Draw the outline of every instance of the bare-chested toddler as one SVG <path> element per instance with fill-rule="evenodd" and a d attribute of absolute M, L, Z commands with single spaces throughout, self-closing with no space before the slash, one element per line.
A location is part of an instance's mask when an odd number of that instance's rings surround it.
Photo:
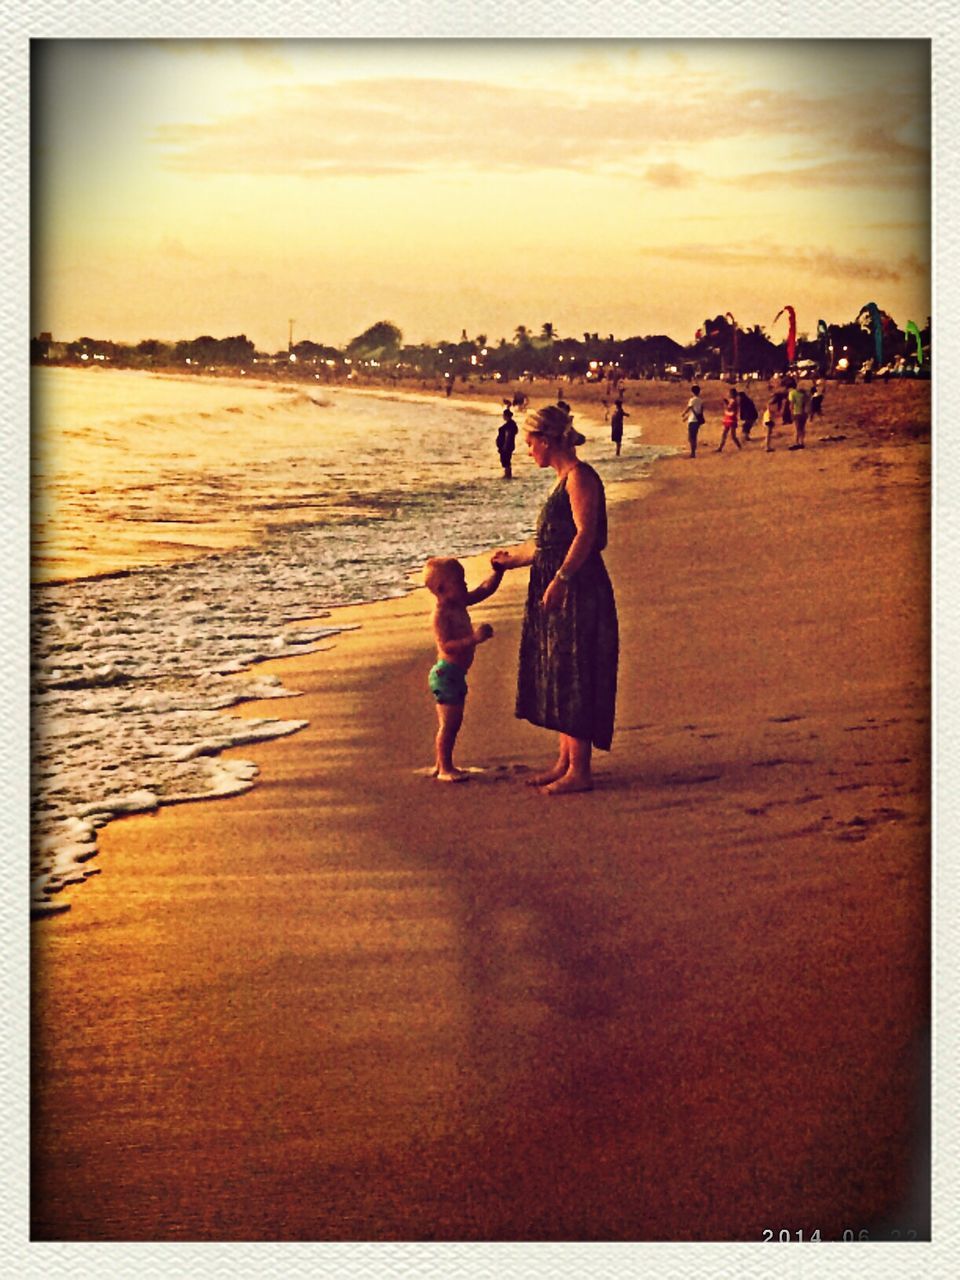
<path fill-rule="evenodd" d="M 454 766 L 453 749 L 462 722 L 467 689 L 466 674 L 473 662 L 476 646 L 492 638 L 493 629 L 487 622 L 473 628 L 467 606 L 483 601 L 499 587 L 504 571 L 496 568 L 474 591 L 467 591 L 465 572 L 461 563 L 454 558 L 434 557 L 426 562 L 423 582 L 436 598 L 433 626 L 437 647 L 437 660 L 429 674 L 429 687 L 436 701 L 438 716 L 435 777 L 442 782 L 463 782 L 470 775 Z"/>

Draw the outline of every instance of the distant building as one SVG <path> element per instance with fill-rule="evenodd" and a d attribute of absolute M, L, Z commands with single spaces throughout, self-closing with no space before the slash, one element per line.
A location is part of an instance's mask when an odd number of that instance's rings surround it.
<path fill-rule="evenodd" d="M 50 332 L 41 332 L 38 336 L 30 339 L 30 360 L 31 364 L 62 360 L 66 354 L 66 344 L 55 342 Z"/>

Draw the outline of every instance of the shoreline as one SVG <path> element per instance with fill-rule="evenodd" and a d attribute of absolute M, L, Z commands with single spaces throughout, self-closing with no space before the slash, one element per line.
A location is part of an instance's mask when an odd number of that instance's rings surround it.
<path fill-rule="evenodd" d="M 413 772 L 429 755 L 433 723 L 423 687 L 430 645 L 422 594 L 353 607 L 364 623 L 324 653 L 278 661 L 311 725 L 292 737 L 226 753 L 260 763 L 258 784 L 243 796 L 114 821 L 101 833 L 103 873 L 82 889 L 75 912 L 35 924 L 35 1239 L 755 1239 L 788 1221 L 834 1231 L 886 1221 L 910 1198 L 928 1011 L 929 669 L 924 641 L 929 490 L 922 445 L 884 444 L 851 430 L 844 448 L 820 445 L 796 455 L 661 459 L 645 496 L 612 507 L 609 562 L 620 605 L 625 664 L 613 753 L 599 753 L 595 793 L 550 801 L 518 785 L 525 770 L 550 755 L 550 736 L 510 718 L 523 574 L 475 611 L 497 631 L 474 665 L 459 758 L 487 769 L 467 786 L 443 790 Z M 95 1062 L 123 1064 L 104 1079 Z"/>

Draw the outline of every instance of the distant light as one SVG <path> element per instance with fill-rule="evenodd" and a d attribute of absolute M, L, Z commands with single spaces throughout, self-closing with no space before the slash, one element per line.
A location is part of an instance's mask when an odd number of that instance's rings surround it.
<path fill-rule="evenodd" d="M 481 351 L 481 356 L 485 356 L 488 354 L 488 350 L 485 346 Z"/>
<path fill-rule="evenodd" d="M 598 366 L 598 362 L 594 360 L 589 362 L 589 366 L 591 370 L 596 370 Z"/>
<path fill-rule="evenodd" d="M 845 358 L 841 358 L 837 365 L 838 369 L 845 369 L 849 367 L 849 361 Z"/>
<path fill-rule="evenodd" d="M 86 361 L 90 358 L 89 357 L 86 353 L 82 353 L 84 354 L 81 354 L 81 360 Z"/>
<path fill-rule="evenodd" d="M 289 354 L 289 363 L 297 363 L 297 357 L 295 353 L 291 352 Z"/>
<path fill-rule="evenodd" d="M 192 364 L 192 360 L 188 357 L 185 361 L 186 365 L 190 365 Z M 86 355 L 82 358 L 86 359 Z"/>
<path fill-rule="evenodd" d="M 474 353 L 470 358 L 470 363 L 475 366 L 477 363 L 477 357 Z"/>

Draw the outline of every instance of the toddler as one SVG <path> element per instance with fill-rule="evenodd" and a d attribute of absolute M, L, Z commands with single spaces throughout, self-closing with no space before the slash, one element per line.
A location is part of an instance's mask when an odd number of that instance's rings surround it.
<path fill-rule="evenodd" d="M 502 579 L 503 569 L 497 567 L 474 591 L 468 591 L 463 566 L 455 558 L 435 557 L 426 562 L 423 581 L 436 599 L 433 626 L 437 647 L 437 660 L 429 674 L 429 687 L 436 701 L 438 716 L 435 777 L 442 782 L 463 782 L 470 776 L 453 764 L 453 749 L 462 721 L 467 690 L 466 673 L 472 664 L 476 646 L 492 638 L 493 628 L 486 622 L 474 629 L 466 607 L 485 599 L 496 591 Z"/>

